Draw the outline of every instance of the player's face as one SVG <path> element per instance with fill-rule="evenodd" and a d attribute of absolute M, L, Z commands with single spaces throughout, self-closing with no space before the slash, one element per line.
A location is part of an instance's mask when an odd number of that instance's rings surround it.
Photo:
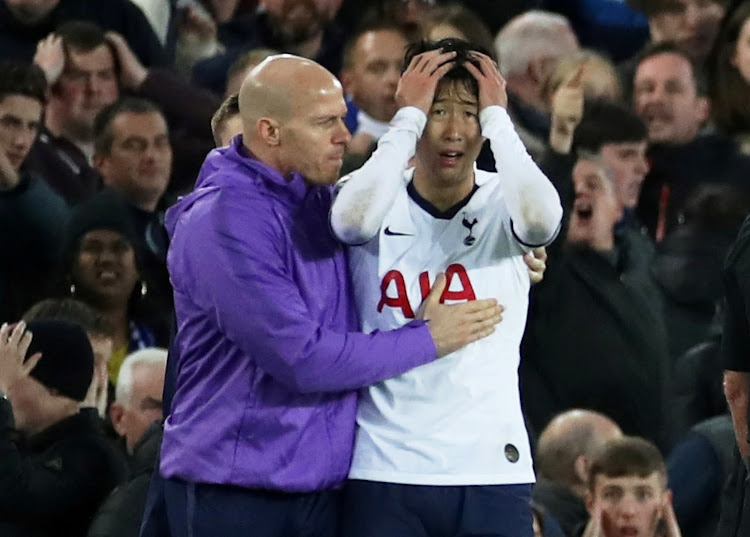
<path fill-rule="evenodd" d="M 603 144 L 601 148 L 602 161 L 613 171 L 617 198 L 624 208 L 631 209 L 635 208 L 639 199 L 642 184 L 649 170 L 649 165 L 646 157 L 647 141 L 629 142 Z"/>
<path fill-rule="evenodd" d="M 457 186 L 473 181 L 473 167 L 481 149 L 484 140 L 481 135 L 478 117 L 478 98 L 462 82 L 443 81 L 438 86 L 423 135 L 418 142 L 416 154 L 417 166 L 423 169 L 425 178 L 441 186 Z"/>
<path fill-rule="evenodd" d="M 600 474 L 596 477 L 594 490 L 587 500 L 587 506 L 591 514 L 599 507 L 602 513 L 602 528 L 605 537 L 654 537 L 661 517 L 666 493 L 662 477 L 655 472 L 647 477 L 632 476 L 624 477 L 608 477 Z"/>
<path fill-rule="evenodd" d="M 347 109 L 341 87 L 333 78 L 329 83 L 318 90 L 308 92 L 308 97 L 296 107 L 293 117 L 281 127 L 281 144 L 283 151 L 283 158 L 287 169 L 301 173 L 310 184 L 332 184 L 338 179 L 344 153 L 351 136 L 344 122 Z"/>

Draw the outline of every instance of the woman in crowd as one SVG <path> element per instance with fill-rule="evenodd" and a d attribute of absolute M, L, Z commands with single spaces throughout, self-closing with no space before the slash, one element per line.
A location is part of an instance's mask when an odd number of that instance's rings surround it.
<path fill-rule="evenodd" d="M 101 315 L 102 325 L 111 338 L 113 351 L 108 368 L 110 381 L 115 385 L 120 366 L 128 353 L 144 348 L 166 344 L 166 322 L 151 313 L 149 302 L 147 277 L 139 268 L 138 240 L 124 204 L 111 193 L 105 192 L 79 205 L 73 210 L 66 229 L 62 255 L 62 277 L 70 294 L 93 308 Z"/>
<path fill-rule="evenodd" d="M 742 2 L 727 18 L 715 45 L 714 60 L 708 63 L 710 67 L 710 94 L 712 105 L 713 122 L 718 132 L 735 138 L 742 148 L 743 152 L 750 154 L 750 85 L 750 3 Z"/>

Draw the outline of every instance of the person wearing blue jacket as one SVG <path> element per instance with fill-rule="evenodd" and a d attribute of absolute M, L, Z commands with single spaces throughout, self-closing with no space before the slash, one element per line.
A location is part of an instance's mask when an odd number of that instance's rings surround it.
<path fill-rule="evenodd" d="M 244 134 L 209 154 L 193 191 L 167 212 L 166 224 L 171 240 L 167 261 L 174 292 L 177 332 L 170 359 L 176 361 L 175 391 L 164 429 L 160 468 L 169 523 L 172 535 L 215 536 L 335 536 L 338 514 L 338 489 L 348 473 L 352 453 L 358 389 L 432 361 L 492 332 L 503 311 L 494 299 L 449 306 L 438 302 L 446 281 L 440 278 L 413 321 L 398 330 L 360 334 L 343 247 L 331 235 L 328 223 L 333 184 L 337 179 L 349 133 L 344 124 L 346 108 L 340 84 L 331 73 L 311 60 L 281 54 L 270 58 L 249 74 L 238 97 Z M 435 71 L 452 57 L 451 53 L 425 58 L 424 68 Z"/>

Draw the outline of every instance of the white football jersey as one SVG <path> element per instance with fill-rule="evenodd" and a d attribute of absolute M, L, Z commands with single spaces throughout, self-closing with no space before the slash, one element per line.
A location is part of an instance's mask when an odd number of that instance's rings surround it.
<path fill-rule="evenodd" d="M 518 382 L 519 348 L 525 325 L 528 305 L 529 275 L 522 257 L 527 250 L 514 238 L 499 175 L 475 170 L 477 188 L 466 204 L 450 219 L 436 218 L 411 198 L 404 186 L 375 237 L 364 245 L 349 248 L 350 270 L 364 332 L 397 328 L 412 320 L 438 273 L 445 272 L 449 282 L 443 295 L 445 304 L 494 297 L 506 308 L 495 333 L 452 354 L 361 391 L 358 411 L 356 440 L 350 478 L 395 483 L 433 485 L 521 484 L 534 482 L 531 453 L 521 409 Z"/>

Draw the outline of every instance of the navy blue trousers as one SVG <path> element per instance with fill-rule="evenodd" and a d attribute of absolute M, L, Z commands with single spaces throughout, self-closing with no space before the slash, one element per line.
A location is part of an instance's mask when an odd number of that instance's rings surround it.
<path fill-rule="evenodd" d="M 342 511 L 342 537 L 533 537 L 532 514 L 530 509 L 531 485 L 440 486 L 407 485 L 357 480 L 350 480 L 345 487 Z"/>
<path fill-rule="evenodd" d="M 338 530 L 340 491 L 292 494 L 268 491 L 253 490 L 230 486 L 186 483 L 178 480 L 168 479 L 164 481 L 164 494 L 167 514 L 172 537 L 336 537 Z"/>

